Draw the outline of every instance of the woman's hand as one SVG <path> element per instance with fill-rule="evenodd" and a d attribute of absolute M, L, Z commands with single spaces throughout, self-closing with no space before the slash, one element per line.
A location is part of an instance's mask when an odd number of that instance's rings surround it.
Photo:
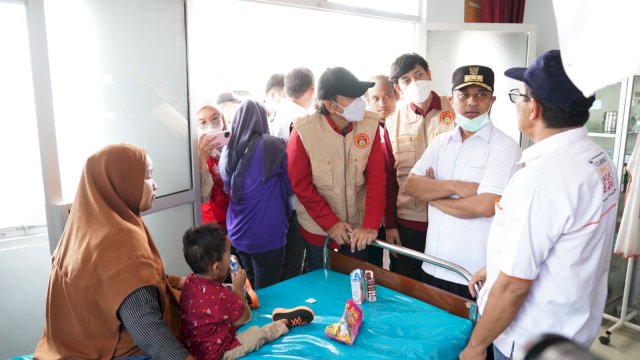
<path fill-rule="evenodd" d="M 200 167 L 202 168 L 205 166 L 210 153 L 214 149 L 215 141 L 215 137 L 209 136 L 206 133 L 199 136 L 198 141 L 198 155 L 200 163 Z"/>

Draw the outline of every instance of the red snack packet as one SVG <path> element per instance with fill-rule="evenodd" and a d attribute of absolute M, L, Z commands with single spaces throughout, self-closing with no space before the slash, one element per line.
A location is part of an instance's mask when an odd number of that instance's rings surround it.
<path fill-rule="evenodd" d="M 327 326 L 325 329 L 325 335 L 329 338 L 334 339 L 352 346 L 358 334 L 359 328 L 362 322 L 363 312 L 353 300 L 348 299 L 343 314 L 338 322 Z"/>

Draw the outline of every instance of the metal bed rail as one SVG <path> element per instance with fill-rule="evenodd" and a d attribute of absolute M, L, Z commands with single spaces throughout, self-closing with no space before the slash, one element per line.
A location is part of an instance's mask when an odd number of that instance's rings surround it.
<path fill-rule="evenodd" d="M 416 259 L 439 267 L 456 273 L 463 277 L 468 282 L 472 279 L 473 275 L 464 268 L 454 263 L 407 248 L 375 239 L 372 243 L 374 246 Z M 324 242 L 323 265 L 326 270 L 329 266 L 328 261 L 328 245 L 332 238 L 327 237 Z"/>
<path fill-rule="evenodd" d="M 468 282 L 472 279 L 473 275 L 463 267 L 451 262 L 410 249 L 383 241 L 376 239 L 374 239 L 371 245 L 419 260 L 456 273 L 463 277 Z M 467 305 L 469 309 L 469 318 L 474 325 L 474 327 L 480 317 L 477 304 L 474 302 L 468 302 Z M 329 269 L 329 249 L 328 245 L 332 238 L 328 237 L 325 240 L 323 248 L 323 265 L 324 269 Z M 474 288 L 478 294 L 482 285 L 475 284 Z"/>

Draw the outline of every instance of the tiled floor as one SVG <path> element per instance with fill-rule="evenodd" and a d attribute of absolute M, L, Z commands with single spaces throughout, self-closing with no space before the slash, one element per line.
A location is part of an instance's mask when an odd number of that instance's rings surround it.
<path fill-rule="evenodd" d="M 609 345 L 602 345 L 598 339 L 595 340 L 590 349 L 591 353 L 599 357 L 603 360 L 623 360 L 640 359 L 640 331 L 635 330 L 627 327 L 623 327 L 616 330 L 611 336 Z M 612 321 L 604 320 L 599 333 L 598 337 L 605 335 L 605 331 L 613 325 Z"/>

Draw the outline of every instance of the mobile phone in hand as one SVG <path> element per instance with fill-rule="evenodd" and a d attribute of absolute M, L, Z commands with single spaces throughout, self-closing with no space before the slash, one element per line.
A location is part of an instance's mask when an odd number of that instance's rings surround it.
<path fill-rule="evenodd" d="M 230 139 L 230 130 L 222 130 L 224 131 L 213 132 L 209 132 L 205 134 L 203 140 L 208 142 L 212 141 L 214 145 L 214 148 L 220 148 L 228 144 Z"/>

